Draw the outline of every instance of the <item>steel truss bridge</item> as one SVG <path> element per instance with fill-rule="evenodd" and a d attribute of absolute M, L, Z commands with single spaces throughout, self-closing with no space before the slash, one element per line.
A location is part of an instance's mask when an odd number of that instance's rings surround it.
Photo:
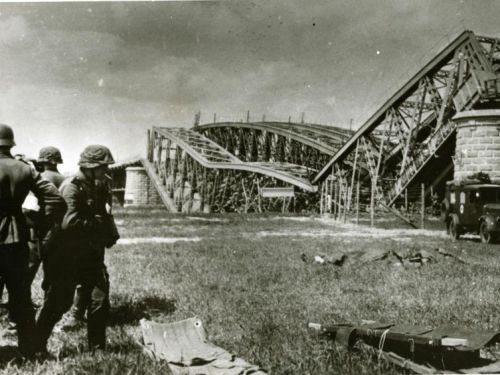
<path fill-rule="evenodd" d="M 464 110 L 500 107 L 500 39 L 478 36 L 470 31 L 464 31 L 435 56 L 385 102 L 355 133 L 342 128 L 313 124 L 269 122 L 224 122 L 199 125 L 189 128 L 154 127 L 148 134 L 148 160 L 144 161 L 147 170 L 168 209 L 175 212 L 204 211 L 220 212 L 227 211 L 239 212 L 276 210 L 313 211 L 331 204 L 331 198 L 336 196 L 335 204 L 347 211 L 352 207 L 355 186 L 361 185 L 364 191 L 368 190 L 375 203 L 387 207 L 394 206 L 408 187 L 425 182 L 428 187 L 439 188 L 452 174 L 455 143 L 455 125 L 451 120 L 456 113 Z"/>

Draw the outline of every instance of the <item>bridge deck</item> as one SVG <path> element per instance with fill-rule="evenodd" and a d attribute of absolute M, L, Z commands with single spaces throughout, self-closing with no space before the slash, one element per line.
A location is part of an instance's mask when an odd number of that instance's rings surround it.
<path fill-rule="evenodd" d="M 173 128 L 155 127 L 154 131 L 175 143 L 195 160 L 203 166 L 207 168 L 240 170 L 269 176 L 298 187 L 306 191 L 315 192 L 318 188 L 310 183 L 308 176 L 315 171 L 302 166 L 290 163 L 256 162 L 246 162 L 242 161 L 214 142 L 194 130 L 183 128 Z"/>

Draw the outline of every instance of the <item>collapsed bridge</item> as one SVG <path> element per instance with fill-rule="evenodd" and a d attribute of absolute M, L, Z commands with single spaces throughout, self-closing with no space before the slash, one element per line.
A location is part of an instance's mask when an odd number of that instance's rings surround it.
<path fill-rule="evenodd" d="M 272 123 L 230 123 L 226 122 L 197 126 L 193 129 L 179 128 L 153 128 L 150 134 L 148 153 L 148 160 L 143 162 L 150 177 L 154 180 L 167 208 L 174 212 L 190 211 L 233 212 L 264 211 L 281 209 L 300 210 L 309 208 L 318 202 L 317 186 L 310 183 L 313 177 L 350 135 L 348 131 L 338 128 L 316 125 Z"/>
<path fill-rule="evenodd" d="M 237 212 L 289 210 L 296 211 L 316 211 L 331 204 L 335 195 L 335 204 L 345 210 L 351 210 L 356 186 L 360 186 L 365 199 L 370 198 L 375 205 L 390 207 L 398 206 L 405 190 L 424 182 L 429 190 L 442 192 L 445 181 L 453 177 L 456 125 L 452 119 L 458 112 L 474 109 L 500 108 L 500 39 L 474 35 L 472 31 L 464 31 L 437 54 L 397 91 L 355 132 L 342 128 L 315 124 L 268 122 L 224 122 L 196 125 L 192 128 L 155 127 L 148 134 L 148 158 L 142 162 L 167 208 L 173 212 Z"/>

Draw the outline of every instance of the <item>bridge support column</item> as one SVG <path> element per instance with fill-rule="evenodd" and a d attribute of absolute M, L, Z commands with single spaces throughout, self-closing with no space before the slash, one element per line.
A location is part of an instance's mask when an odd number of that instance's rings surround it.
<path fill-rule="evenodd" d="M 454 180 L 458 182 L 462 181 L 471 175 L 480 172 L 486 173 L 494 183 L 500 183 L 500 110 L 476 110 L 458 113 L 453 119 L 457 125 L 457 137 L 455 154 L 454 159 Z"/>
<path fill-rule="evenodd" d="M 138 206 L 161 205 L 161 200 L 154 186 L 149 179 L 144 168 L 142 167 L 128 167 L 126 170 L 126 182 L 124 198 L 125 196 L 125 207 L 130 206 Z"/>

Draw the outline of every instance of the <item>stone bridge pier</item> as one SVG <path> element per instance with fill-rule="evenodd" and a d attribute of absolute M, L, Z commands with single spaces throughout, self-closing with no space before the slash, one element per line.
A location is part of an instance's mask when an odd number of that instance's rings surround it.
<path fill-rule="evenodd" d="M 454 161 L 454 180 L 458 182 L 462 181 L 471 175 L 480 172 L 487 173 L 493 183 L 500 183 L 500 110 L 472 110 L 458 113 L 453 119 L 457 125 L 456 146 Z"/>

